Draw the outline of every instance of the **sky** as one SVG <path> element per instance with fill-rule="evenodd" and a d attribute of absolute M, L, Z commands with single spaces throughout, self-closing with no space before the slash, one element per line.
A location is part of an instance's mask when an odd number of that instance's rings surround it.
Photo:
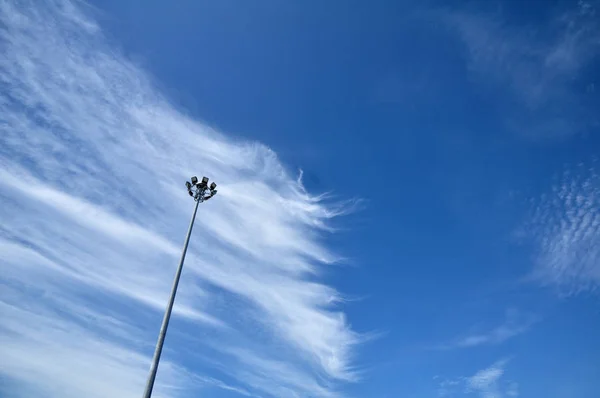
<path fill-rule="evenodd" d="M 141 397 L 160 324 L 194 204 L 185 191 L 186 178 L 205 175 L 218 184 L 218 196 L 200 205 L 156 381 L 154 397 L 415 398 L 597 398 L 600 393 L 600 53 L 600 2 L 596 0 L 414 1 L 271 1 L 0 0 L 0 397 L 12 398 Z"/>

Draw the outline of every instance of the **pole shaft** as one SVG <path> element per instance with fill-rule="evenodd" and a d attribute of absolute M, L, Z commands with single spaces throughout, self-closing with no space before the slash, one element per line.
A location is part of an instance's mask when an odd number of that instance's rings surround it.
<path fill-rule="evenodd" d="M 151 398 L 158 367 L 169 322 L 174 303 L 181 274 L 188 246 L 200 200 L 196 200 L 194 209 L 185 240 L 184 246 L 174 280 L 168 304 L 164 316 L 160 330 L 147 382 L 143 398 Z"/>

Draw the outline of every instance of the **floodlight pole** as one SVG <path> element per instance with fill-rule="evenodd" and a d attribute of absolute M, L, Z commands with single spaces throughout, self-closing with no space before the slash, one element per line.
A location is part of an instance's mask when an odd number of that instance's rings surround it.
<path fill-rule="evenodd" d="M 149 374 L 144 393 L 143 398 L 151 398 L 152 393 L 160 359 L 171 315 L 184 262 L 195 219 L 198 207 L 201 202 L 209 199 L 216 194 L 215 185 L 207 186 L 208 180 L 206 178 L 200 183 L 192 185 L 187 185 L 189 194 L 194 198 L 195 204 L 193 214 L 188 229 L 180 260 L 178 265 L 170 295 L 161 326 L 151 365 Z M 211 192 L 207 196 L 207 191 Z M 191 180 L 194 181 L 195 177 Z"/>

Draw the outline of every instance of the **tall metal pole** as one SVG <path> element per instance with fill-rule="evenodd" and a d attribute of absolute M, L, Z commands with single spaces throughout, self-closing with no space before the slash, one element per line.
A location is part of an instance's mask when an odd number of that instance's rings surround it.
<path fill-rule="evenodd" d="M 143 398 L 151 398 L 153 388 L 165 338 L 179 282 L 182 271 L 187 249 L 192 231 L 198 207 L 201 200 L 195 198 L 195 205 L 193 213 L 187 233 L 182 253 L 173 284 L 169 300 L 164 316 L 160 330 L 158 339 L 153 357 L 149 375 L 144 393 Z"/>

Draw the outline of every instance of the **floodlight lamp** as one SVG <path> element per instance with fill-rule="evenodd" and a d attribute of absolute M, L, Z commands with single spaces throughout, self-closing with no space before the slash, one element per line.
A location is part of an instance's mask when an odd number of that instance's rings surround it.
<path fill-rule="evenodd" d="M 216 195 L 217 192 L 218 191 L 213 189 L 211 193 L 211 197 L 215 195 Z"/>
<path fill-rule="evenodd" d="M 212 190 L 216 190 L 215 189 L 217 185 L 214 181 L 210 186 L 211 191 Z"/>
<path fill-rule="evenodd" d="M 188 190 L 188 194 L 191 196 L 193 196 L 193 192 L 190 190 Z"/>
<path fill-rule="evenodd" d="M 186 181 L 185 186 L 186 184 L 187 189 L 190 190 L 192 185 L 189 181 Z"/>
<path fill-rule="evenodd" d="M 192 176 L 194 177 L 191 177 L 191 181 L 193 185 L 196 185 L 198 181 L 198 178 L 196 176 Z"/>
<path fill-rule="evenodd" d="M 202 182 L 204 185 L 208 184 L 209 180 L 209 178 L 208 177 L 204 177 L 202 178 Z"/>

